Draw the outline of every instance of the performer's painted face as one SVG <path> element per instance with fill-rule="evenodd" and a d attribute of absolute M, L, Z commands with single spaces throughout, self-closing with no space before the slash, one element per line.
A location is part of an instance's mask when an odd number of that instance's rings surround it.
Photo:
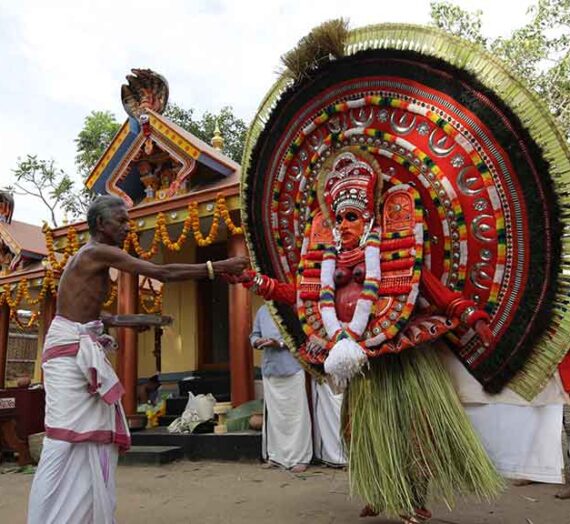
<path fill-rule="evenodd" d="M 335 217 L 338 230 L 339 230 L 341 238 L 341 245 L 344 250 L 350 250 L 357 247 L 364 232 L 365 224 L 363 217 L 358 213 L 352 209 L 340 210 Z"/>

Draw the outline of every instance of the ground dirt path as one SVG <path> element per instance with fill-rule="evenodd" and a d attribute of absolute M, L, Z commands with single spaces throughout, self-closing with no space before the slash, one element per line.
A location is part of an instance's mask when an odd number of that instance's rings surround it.
<path fill-rule="evenodd" d="M 391 524 L 397 521 L 380 518 L 358 519 L 361 503 L 349 499 L 346 471 L 312 467 L 301 475 L 293 475 L 285 471 L 262 469 L 259 464 L 198 462 L 181 461 L 173 464 L 156 467 L 120 466 L 117 474 L 118 496 L 117 522 L 121 524 L 174 523 L 212 524 L 216 523 L 243 524 L 261 523 L 276 524 L 308 523 L 313 524 Z M 461 502 L 452 513 L 442 506 L 434 507 L 434 524 L 570 524 L 570 501 L 561 501 L 553 498 L 559 486 L 545 485 L 531 485 L 523 487 L 510 487 L 502 498 L 492 504 Z M 32 476 L 19 473 L 0 474 L 0 524 L 25 524 L 27 499 Z"/>

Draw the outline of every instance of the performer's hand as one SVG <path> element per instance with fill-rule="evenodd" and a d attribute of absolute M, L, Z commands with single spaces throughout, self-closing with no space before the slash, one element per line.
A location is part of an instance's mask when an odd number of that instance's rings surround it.
<path fill-rule="evenodd" d="M 213 262 L 213 266 L 216 274 L 240 275 L 249 265 L 249 259 L 246 257 L 234 257 L 225 260 L 217 261 Z"/>
<path fill-rule="evenodd" d="M 256 272 L 252 270 L 245 270 L 239 275 L 232 275 L 225 273 L 221 274 L 221 276 L 227 283 L 232 284 L 237 284 L 242 283 L 245 287 L 249 287 L 246 285 L 252 283 L 255 276 Z"/>
<path fill-rule="evenodd" d="M 485 347 L 489 347 L 492 343 L 494 338 L 487 321 L 482 319 L 476 322 L 474 327 L 482 342 Z"/>

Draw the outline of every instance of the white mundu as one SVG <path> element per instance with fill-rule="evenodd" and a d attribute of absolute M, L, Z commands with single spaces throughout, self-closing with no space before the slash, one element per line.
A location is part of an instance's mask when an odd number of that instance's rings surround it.
<path fill-rule="evenodd" d="M 271 376 L 263 378 L 264 396 L 266 410 L 263 428 L 263 457 L 267 460 L 280 465 L 286 468 L 290 468 L 299 464 L 309 464 L 313 454 L 311 437 L 310 416 L 305 386 L 305 372 L 301 370 L 291 376 Z"/>
<path fill-rule="evenodd" d="M 320 384 L 314 377 L 312 383 L 313 425 L 313 435 L 314 439 L 313 446 L 315 458 L 327 464 L 334 466 L 344 466 L 347 462 L 341 434 L 341 411 L 343 399 L 343 393 L 335 394 L 326 381 Z"/>
<path fill-rule="evenodd" d="M 52 323 L 46 338 L 42 357 L 46 395 L 45 437 L 40 460 L 30 494 L 27 524 L 112 524 L 114 520 L 115 498 L 115 473 L 119 449 L 129 449 L 130 436 L 120 399 L 124 391 L 100 343 L 109 341 L 102 337 L 102 324 L 98 321 L 83 325 L 58 316 Z"/>
<path fill-rule="evenodd" d="M 564 459 L 562 445 L 563 417 L 563 407 L 568 401 L 568 396 L 564 391 L 558 373 L 554 375 L 543 390 L 530 403 L 506 387 L 499 395 L 491 395 L 485 392 L 480 384 L 468 373 L 460 362 L 448 351 L 441 351 L 442 359 L 451 376 L 457 392 L 486 450 L 499 472 L 507 478 L 522 479 L 547 483 L 564 483 Z"/>

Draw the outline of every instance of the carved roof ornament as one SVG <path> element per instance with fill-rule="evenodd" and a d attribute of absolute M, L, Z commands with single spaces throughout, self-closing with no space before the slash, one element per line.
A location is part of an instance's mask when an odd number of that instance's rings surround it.
<path fill-rule="evenodd" d="M 132 74 L 126 76 L 128 83 L 121 86 L 121 97 L 124 109 L 131 116 L 138 119 L 149 109 L 155 112 L 162 114 L 167 104 L 169 93 L 169 89 L 167 80 L 159 74 L 149 69 L 131 69 Z"/>
<path fill-rule="evenodd" d="M 224 143 L 224 139 L 222 135 L 219 126 L 219 122 L 216 118 L 214 134 L 211 140 L 211 144 L 213 148 L 219 151 L 223 151 Z"/>
<path fill-rule="evenodd" d="M 0 190 L 0 222 L 7 223 L 11 223 L 14 206 L 14 200 L 13 195 L 9 192 Z"/>

